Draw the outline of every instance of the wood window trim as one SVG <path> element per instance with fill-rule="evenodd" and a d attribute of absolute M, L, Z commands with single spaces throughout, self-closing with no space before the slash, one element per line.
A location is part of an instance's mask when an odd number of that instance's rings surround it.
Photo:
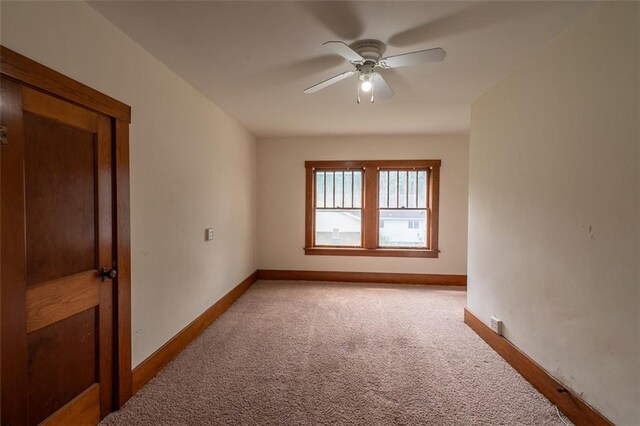
<path fill-rule="evenodd" d="M 441 160 L 373 160 L 353 161 L 305 161 L 305 245 L 304 250 L 306 255 L 351 256 L 405 257 L 439 258 L 439 252 L 438 246 L 440 175 Z M 427 186 L 427 209 L 429 213 L 427 236 L 428 242 L 426 249 L 412 248 L 399 248 L 379 247 L 378 238 L 379 205 L 378 201 L 378 171 L 383 169 L 394 170 L 429 170 Z M 319 170 L 363 170 L 362 229 L 362 247 L 347 247 L 315 246 L 315 188 L 314 171 Z"/>
<path fill-rule="evenodd" d="M 132 395 L 131 356 L 131 287 L 129 173 L 129 125 L 131 121 L 131 107 L 100 92 L 5 47 L 0 44 L 0 74 L 25 86 L 33 88 L 69 102 L 105 115 L 111 118 L 113 133 L 114 182 L 113 200 L 114 212 L 113 216 L 114 248 L 118 275 L 114 282 L 116 289 L 114 297 L 114 350 L 115 358 L 113 371 L 114 387 L 114 394 L 113 408 L 120 408 Z"/>

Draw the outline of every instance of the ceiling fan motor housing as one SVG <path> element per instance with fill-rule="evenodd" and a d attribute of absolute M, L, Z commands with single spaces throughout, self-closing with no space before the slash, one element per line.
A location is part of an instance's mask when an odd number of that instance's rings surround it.
<path fill-rule="evenodd" d="M 386 45 L 382 42 L 378 40 L 370 39 L 366 39 L 364 40 L 359 40 L 352 43 L 349 47 L 359 54 L 367 61 L 371 61 L 376 62 L 381 58 L 384 53 L 386 49 Z"/>

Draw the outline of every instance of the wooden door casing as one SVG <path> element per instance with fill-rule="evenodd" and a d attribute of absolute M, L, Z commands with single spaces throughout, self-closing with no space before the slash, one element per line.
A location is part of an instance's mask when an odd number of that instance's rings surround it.
<path fill-rule="evenodd" d="M 35 90 L 3 79 L 3 121 L 10 135 L 10 144 L 2 149 L 2 298 L 11 297 L 11 303 L 3 303 L 2 423 L 32 424 L 59 419 L 94 424 L 112 409 L 113 363 L 113 282 L 100 279 L 100 267 L 114 267 L 113 233 L 113 177 L 112 120 L 108 117 Z M 17 369 L 6 369 L 7 358 Z M 6 317 L 14 321 L 6 325 Z"/>

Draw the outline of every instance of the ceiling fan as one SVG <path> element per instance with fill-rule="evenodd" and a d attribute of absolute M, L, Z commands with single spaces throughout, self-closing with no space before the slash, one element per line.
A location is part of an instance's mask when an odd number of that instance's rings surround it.
<path fill-rule="evenodd" d="M 349 45 L 341 41 L 328 41 L 323 44 L 332 52 L 346 58 L 354 66 L 356 70 L 349 70 L 323 81 L 304 90 L 304 94 L 311 94 L 330 86 L 355 74 L 358 75 L 357 103 L 361 102 L 361 93 L 369 93 L 371 104 L 375 99 L 374 95 L 382 99 L 388 99 L 394 95 L 394 91 L 385 80 L 378 69 L 387 69 L 426 63 L 439 62 L 445 59 L 446 53 L 442 48 L 435 48 L 382 58 L 387 46 L 382 41 L 371 39 L 357 40 Z"/>

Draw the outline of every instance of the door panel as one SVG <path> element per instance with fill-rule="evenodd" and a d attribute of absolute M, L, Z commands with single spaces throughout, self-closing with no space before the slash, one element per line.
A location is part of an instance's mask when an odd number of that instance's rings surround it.
<path fill-rule="evenodd" d="M 4 122 L 6 105 L 15 106 L 14 119 L 6 124 L 10 143 L 2 148 L 2 213 L 8 212 L 13 221 L 11 228 L 2 215 L 2 293 L 8 287 L 15 309 L 13 325 L 5 326 L 5 314 L 3 310 L 2 364 L 3 378 L 2 424 L 37 424 L 41 422 L 93 423 L 112 408 L 113 336 L 113 280 L 102 278 L 101 269 L 113 267 L 112 190 L 112 168 L 113 160 L 111 121 L 108 117 L 26 87 L 2 79 L 3 90 L 2 117 Z M 5 367 L 7 358 L 18 367 L 16 375 L 6 374 L 7 378 L 16 385 L 12 397 L 6 397 Z M 5 255 L 8 251 L 24 253 L 22 262 L 8 266 Z M 13 401 L 19 403 L 21 408 L 4 413 Z M 17 344 L 8 348 L 5 343 L 11 340 Z"/>
<path fill-rule="evenodd" d="M 95 201 L 96 197 L 95 160 L 96 156 L 94 134 L 30 113 L 24 113 L 25 142 L 25 171 L 27 279 L 28 286 L 97 268 Z"/>
<path fill-rule="evenodd" d="M 38 424 L 58 409 L 98 381 L 99 377 L 96 361 L 96 349 L 98 345 L 96 333 L 96 309 L 92 308 L 29 334 L 28 340 L 29 392 L 29 424 Z"/>

